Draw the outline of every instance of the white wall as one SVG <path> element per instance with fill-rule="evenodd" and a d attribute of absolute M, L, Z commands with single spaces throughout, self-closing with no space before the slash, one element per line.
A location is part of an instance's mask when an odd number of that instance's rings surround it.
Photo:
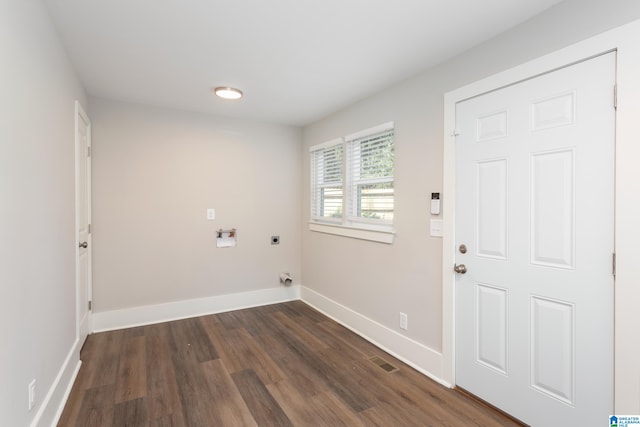
<path fill-rule="evenodd" d="M 443 99 L 446 92 L 640 17 L 640 3 L 635 1 L 568 0 L 504 34 L 412 79 L 397 85 L 305 128 L 303 136 L 306 147 L 386 121 L 394 121 L 396 128 L 396 209 L 395 213 L 396 241 L 391 246 L 312 232 L 305 228 L 303 232 L 303 285 L 333 302 L 365 317 L 367 321 L 405 337 L 407 342 L 416 342 L 436 352 L 442 351 L 442 253 L 442 240 L 428 235 L 428 199 L 431 192 L 442 190 L 443 159 Z M 439 378 L 443 378 L 443 360 L 418 357 L 402 349 L 395 338 L 379 343 L 420 368 Z M 306 150 L 303 154 L 304 195 L 303 200 L 303 221 L 309 218 L 309 160 Z M 399 329 L 399 311 L 409 314 L 409 329 L 405 332 Z M 624 406 L 640 412 L 640 405 Z M 637 375 L 628 382 L 639 382 Z M 635 390 L 632 399 L 640 400 Z M 325 266 L 335 267 L 330 272 Z M 452 195 L 442 194 L 445 199 Z"/>
<path fill-rule="evenodd" d="M 289 271 L 297 284 L 300 279 L 300 197 L 300 130 L 295 128 L 216 118 L 202 114 L 183 112 L 91 98 L 90 106 L 93 134 L 92 168 L 93 176 L 93 293 L 95 318 L 99 319 L 107 312 L 281 287 L 278 275 Z M 217 249 L 215 230 L 237 228 L 238 247 Z M 216 208 L 216 220 L 206 221 L 206 208 Z M 271 235 L 280 235 L 281 245 L 271 246 Z"/>
<path fill-rule="evenodd" d="M 84 102 L 84 95 L 43 5 L 38 0 L 0 0 L 0 344 L 0 426 L 25 426 L 37 419 L 50 423 L 67 384 L 55 382 L 68 365 L 77 365 L 75 306 L 74 157 L 74 99 Z M 27 384 L 36 378 L 36 407 L 28 413 Z M 46 409 L 44 403 L 47 399 L 51 405 Z"/>

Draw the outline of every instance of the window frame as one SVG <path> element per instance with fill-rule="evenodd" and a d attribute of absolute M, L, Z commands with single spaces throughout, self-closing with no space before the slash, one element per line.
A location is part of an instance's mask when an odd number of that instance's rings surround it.
<path fill-rule="evenodd" d="M 350 147 L 380 133 L 392 132 L 391 139 L 392 146 L 395 153 L 395 129 L 394 122 L 388 122 L 383 124 L 348 135 L 343 138 L 335 139 L 309 147 L 310 157 L 310 176 L 311 180 L 309 229 L 313 231 L 379 242 L 391 244 L 395 233 L 393 225 L 393 217 L 391 220 L 367 218 L 352 214 L 358 211 L 359 204 L 358 199 L 354 197 L 358 185 L 376 183 L 392 183 L 394 206 L 395 212 L 395 157 L 393 163 L 393 174 L 390 176 L 360 179 L 354 179 L 351 164 L 352 160 Z M 342 217 L 327 217 L 320 215 L 318 211 L 319 195 L 322 188 L 327 188 L 331 183 L 318 182 L 319 171 L 316 156 L 319 151 L 338 146 L 342 145 L 341 187 L 342 191 Z"/>

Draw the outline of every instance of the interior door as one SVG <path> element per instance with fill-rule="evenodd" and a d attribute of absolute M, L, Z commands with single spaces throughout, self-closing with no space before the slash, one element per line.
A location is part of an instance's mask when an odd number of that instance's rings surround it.
<path fill-rule="evenodd" d="M 615 53 L 610 53 L 461 102 L 456 107 L 456 188 L 456 384 L 532 426 L 603 424 L 613 411 L 613 291 L 614 213 Z"/>
<path fill-rule="evenodd" d="M 78 337 L 80 344 L 84 342 L 90 330 L 91 312 L 90 302 L 91 298 L 91 248 L 90 219 L 91 215 L 90 206 L 91 202 L 90 181 L 90 151 L 91 143 L 90 122 L 86 114 L 78 102 L 76 102 L 76 134 L 75 138 L 76 164 L 76 210 L 77 244 L 76 273 L 77 277 L 76 291 L 77 297 L 77 321 Z"/>

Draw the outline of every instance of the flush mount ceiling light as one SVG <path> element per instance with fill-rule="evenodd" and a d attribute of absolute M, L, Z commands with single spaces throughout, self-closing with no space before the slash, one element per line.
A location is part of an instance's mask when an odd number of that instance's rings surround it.
<path fill-rule="evenodd" d="M 243 92 L 239 89 L 228 87 L 217 87 L 212 90 L 219 97 L 225 99 L 229 99 L 233 100 L 235 99 L 239 99 L 243 96 Z"/>

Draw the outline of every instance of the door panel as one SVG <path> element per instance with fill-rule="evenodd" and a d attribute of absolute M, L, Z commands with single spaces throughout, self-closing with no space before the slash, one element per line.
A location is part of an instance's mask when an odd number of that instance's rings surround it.
<path fill-rule="evenodd" d="M 461 102 L 456 107 L 456 232 L 456 248 L 463 243 L 469 250 L 456 256 L 456 264 L 466 264 L 467 274 L 456 274 L 456 384 L 531 425 L 590 425 L 605 422 L 613 407 L 613 281 L 611 265 L 614 238 L 614 148 L 615 112 L 612 101 L 615 82 L 615 54 L 611 53 Z"/>
<path fill-rule="evenodd" d="M 477 163 L 478 204 L 476 209 L 477 215 L 477 233 L 478 247 L 477 252 L 478 256 L 497 259 L 507 259 L 507 236 L 508 232 L 507 207 L 507 159 L 498 159 Z"/>
<path fill-rule="evenodd" d="M 476 289 L 477 293 L 476 297 L 477 346 L 476 352 L 478 362 L 503 374 L 507 375 L 507 311 L 508 291 L 504 289 L 478 284 Z"/>
<path fill-rule="evenodd" d="M 574 201 L 575 203 L 574 163 L 575 153 L 573 149 L 552 152 L 531 154 L 531 174 L 530 178 L 531 186 L 530 196 L 531 214 L 531 263 L 536 265 L 574 269 L 575 239 L 574 240 L 575 222 Z"/>
<path fill-rule="evenodd" d="M 530 321 L 531 327 L 531 386 L 543 393 L 572 405 L 574 404 L 575 346 L 574 305 L 568 303 L 537 297 L 531 297 Z"/>

